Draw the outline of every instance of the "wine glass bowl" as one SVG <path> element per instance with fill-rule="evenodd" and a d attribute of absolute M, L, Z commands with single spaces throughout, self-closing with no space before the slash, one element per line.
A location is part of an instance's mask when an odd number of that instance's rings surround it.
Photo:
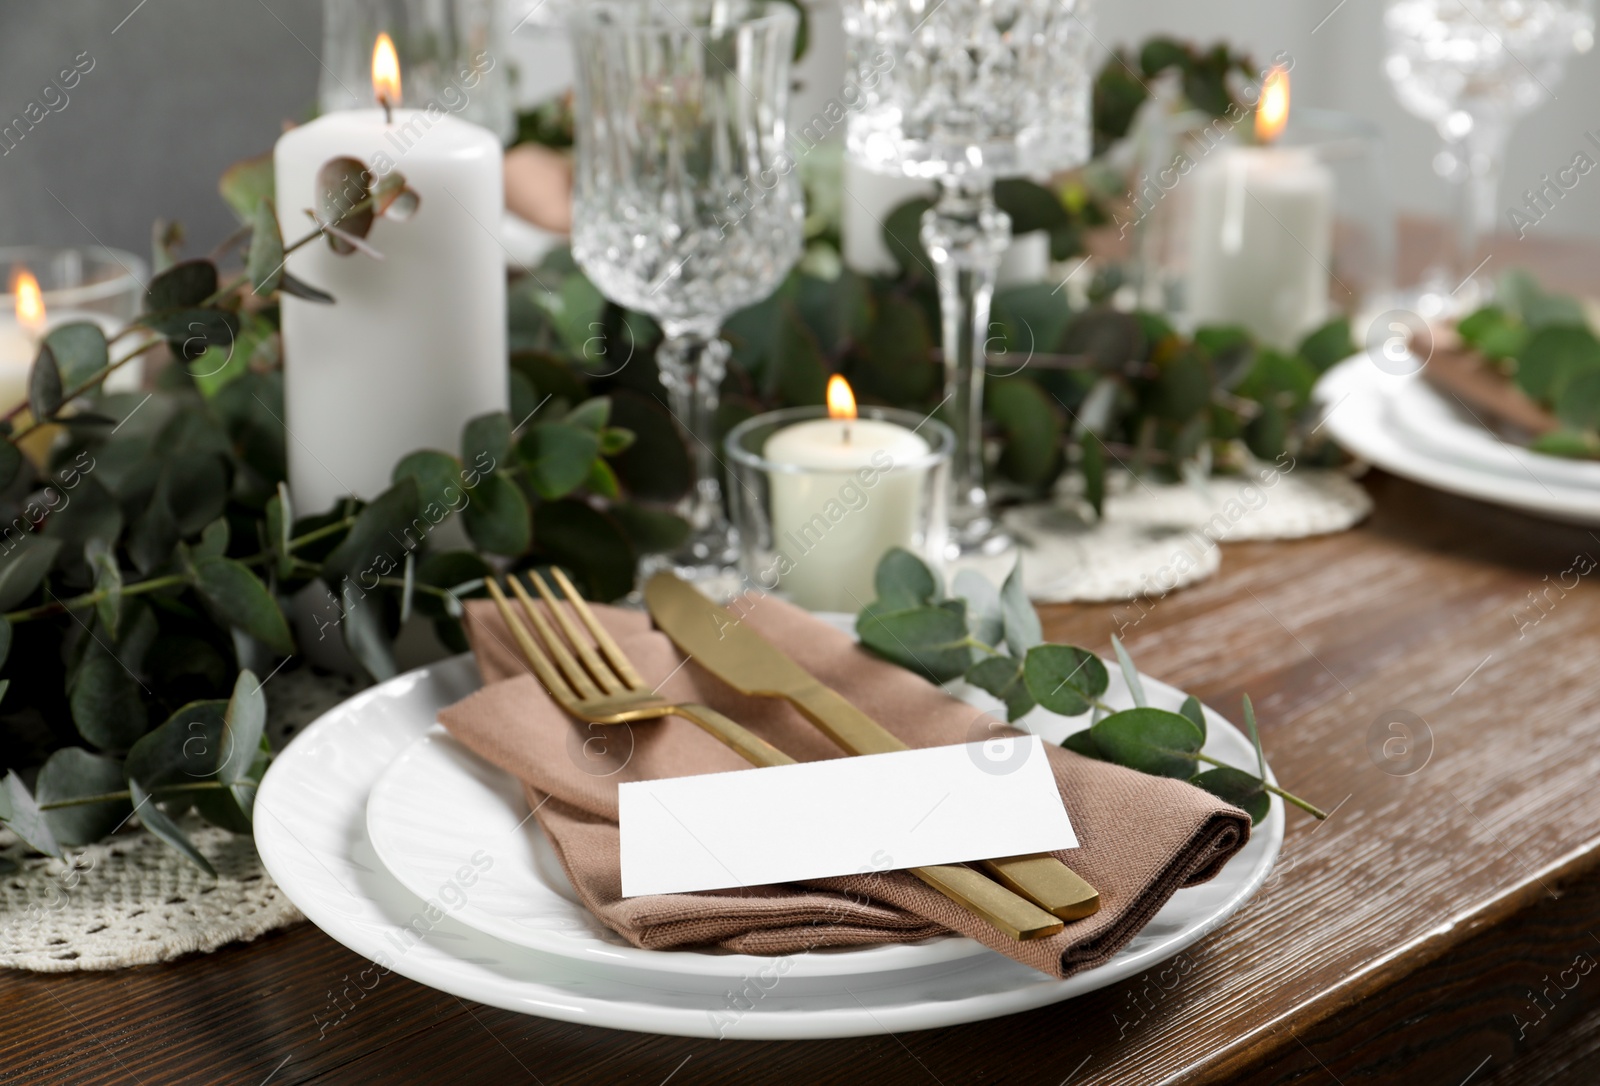
<path fill-rule="evenodd" d="M 718 580 L 731 570 L 738 551 L 722 509 L 713 420 L 730 349 L 716 334 L 727 314 L 770 295 L 800 256 L 804 209 L 795 164 L 785 148 L 790 64 L 798 21 L 794 7 L 776 0 L 595 0 L 576 10 L 570 23 L 576 59 L 572 255 L 599 291 L 612 301 L 656 318 L 666 336 L 657 358 L 672 411 L 686 435 L 698 478 L 683 510 L 691 525 L 690 541 L 666 560 L 683 574 L 704 582 Z"/>
<path fill-rule="evenodd" d="M 1555 92 L 1569 56 L 1592 48 L 1594 23 L 1587 0 L 1391 0 L 1385 11 L 1386 57 L 1383 68 L 1405 110 L 1435 126 L 1443 145 L 1433 162 L 1435 172 L 1452 187 L 1454 228 L 1443 260 L 1426 274 L 1418 307 L 1431 315 L 1471 309 L 1487 293 L 1472 280 L 1481 239 L 1495 228 L 1499 183 L 1512 124 Z"/>

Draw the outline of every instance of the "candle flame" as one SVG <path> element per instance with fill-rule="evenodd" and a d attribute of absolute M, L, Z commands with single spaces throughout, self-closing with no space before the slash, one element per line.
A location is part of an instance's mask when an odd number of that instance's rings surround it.
<path fill-rule="evenodd" d="M 1262 85 L 1260 99 L 1255 118 L 1255 130 L 1258 140 L 1264 144 L 1274 142 L 1284 129 L 1288 118 L 1290 99 L 1288 72 L 1284 66 L 1273 66 Z"/>
<path fill-rule="evenodd" d="M 15 297 L 16 320 L 28 331 L 35 334 L 43 331 L 46 321 L 46 309 L 38 279 L 26 268 L 19 268 L 12 274 L 11 291 Z"/>
<path fill-rule="evenodd" d="M 387 33 L 379 33 L 374 47 L 372 61 L 372 81 L 374 94 L 379 103 L 392 107 L 398 106 L 401 102 L 401 78 L 398 57 L 393 41 Z"/>
<path fill-rule="evenodd" d="M 858 416 L 855 398 L 849 384 L 842 376 L 836 374 L 830 377 L 826 391 L 826 398 L 829 417 L 833 419 L 852 420 Z"/>

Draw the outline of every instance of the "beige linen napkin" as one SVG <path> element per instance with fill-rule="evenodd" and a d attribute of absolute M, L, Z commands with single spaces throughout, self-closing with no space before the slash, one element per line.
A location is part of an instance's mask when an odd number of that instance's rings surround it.
<path fill-rule="evenodd" d="M 783 955 L 820 947 L 920 940 L 949 928 L 1055 977 L 1064 977 L 1105 962 L 1133 937 L 1179 888 L 1208 880 L 1246 843 L 1251 828 L 1246 814 L 1185 782 L 1153 777 L 1049 747 L 1052 769 L 1081 846 L 1056 855 L 1100 890 L 1102 909 L 1050 938 L 1018 943 L 904 872 L 878 871 L 799 884 L 622 898 L 616 792 L 619 782 L 744 769 L 749 765 L 690 721 L 672 718 L 606 729 L 567 718 L 529 672 L 491 601 L 469 603 L 467 630 L 486 686 L 439 716 L 456 739 L 525 783 L 528 800 L 585 906 L 636 946 L 654 949 L 710 945 L 747 953 Z M 960 743 L 994 735 L 982 713 L 921 679 L 860 649 L 851 637 L 770 596 L 744 602 L 745 622 L 913 748 Z M 842 756 L 842 752 L 785 702 L 741 696 L 689 661 L 641 613 L 596 606 L 595 612 L 645 678 L 668 698 L 710 704 L 801 761 Z"/>

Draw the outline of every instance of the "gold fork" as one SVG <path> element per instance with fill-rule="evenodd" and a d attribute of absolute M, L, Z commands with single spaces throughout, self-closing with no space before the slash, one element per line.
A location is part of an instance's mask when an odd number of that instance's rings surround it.
<path fill-rule="evenodd" d="M 486 578 L 485 585 L 534 674 L 565 712 L 583 721 L 610 725 L 673 716 L 693 721 L 755 766 L 792 765 L 795 760 L 732 720 L 706 705 L 673 701 L 650 689 L 565 575 L 556 568 L 552 572 L 571 609 L 593 638 L 592 645 L 537 572 L 528 575 L 565 638 L 564 642 L 514 575 L 507 579 L 535 633 L 519 619 L 494 578 Z M 938 865 L 910 870 L 916 877 L 1016 940 L 1046 937 L 1062 930 L 1063 921 L 969 867 L 957 865 Z"/>

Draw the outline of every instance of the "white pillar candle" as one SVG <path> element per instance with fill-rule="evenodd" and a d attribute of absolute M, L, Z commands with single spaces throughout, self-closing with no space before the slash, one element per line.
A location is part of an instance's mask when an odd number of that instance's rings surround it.
<path fill-rule="evenodd" d="M 286 271 L 335 297 L 333 305 L 284 296 L 282 303 L 288 467 L 292 497 L 299 514 L 321 513 L 346 494 L 370 500 L 390 485 L 392 468 L 406 453 L 425 447 L 457 452 L 464 423 L 477 415 L 508 409 L 505 260 L 497 238 L 503 211 L 502 149 L 494 135 L 431 104 L 427 108 L 333 112 L 284 134 L 274 149 L 277 208 L 286 242 L 298 238 L 314 225 L 304 211 L 318 206 L 315 180 L 322 164 L 340 155 L 359 159 L 378 177 L 397 170 L 421 199 L 415 214 L 405 221 L 376 220 L 366 240 L 386 258 L 379 262 L 364 254 L 336 255 L 321 238 L 289 256 Z"/>
<path fill-rule="evenodd" d="M 769 472 L 773 546 L 791 559 L 779 579 L 779 588 L 796 603 L 814 611 L 855 612 L 875 597 L 874 574 L 881 556 L 893 547 L 916 548 L 927 468 L 906 466 L 926 459 L 930 444 L 910 429 L 885 420 L 829 417 L 797 423 L 772 434 L 761 451 L 765 460 L 799 470 Z M 861 487 L 857 473 L 870 468 L 877 478 L 872 487 Z"/>
<path fill-rule="evenodd" d="M 1289 115 L 1288 71 L 1279 65 L 1263 81 L 1255 123 L 1256 136 L 1265 146 L 1220 149 L 1195 171 L 1186 291 L 1188 316 L 1194 325 L 1240 324 L 1270 346 L 1288 350 L 1326 318 L 1331 271 L 1334 193 L 1334 175 L 1306 148 L 1271 147 L 1283 130 Z"/>
<path fill-rule="evenodd" d="M 1328 307 L 1334 185 L 1332 174 L 1304 148 L 1249 147 L 1221 149 L 1196 171 L 1187 286 L 1189 315 L 1194 325 L 1241 324 L 1268 345 L 1291 350 L 1301 337 L 1325 320 Z"/>
<path fill-rule="evenodd" d="M 934 198 L 937 186 L 935 182 L 874 172 L 855 162 L 847 155 L 844 162 L 840 227 L 843 263 L 861 275 L 893 275 L 900 265 L 883 240 L 884 224 L 891 213 L 901 204 L 918 197 Z"/>

